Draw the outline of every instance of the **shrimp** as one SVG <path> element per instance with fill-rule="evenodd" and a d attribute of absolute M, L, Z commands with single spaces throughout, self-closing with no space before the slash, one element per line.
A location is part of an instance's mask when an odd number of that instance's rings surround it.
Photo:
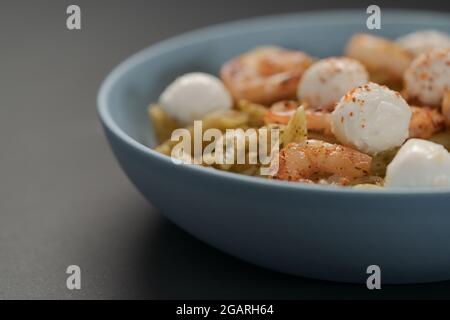
<path fill-rule="evenodd" d="M 409 127 L 410 138 L 418 138 L 427 139 L 436 133 L 442 131 L 445 127 L 445 117 L 435 109 L 426 107 L 417 107 L 411 106 L 412 116 Z M 327 112 L 306 110 L 307 126 L 309 130 L 322 133 L 328 136 L 333 136 L 331 128 L 331 113 Z M 449 103 L 448 112 L 449 126 L 450 124 L 450 100 Z"/>
<path fill-rule="evenodd" d="M 268 113 L 265 116 L 264 120 L 266 124 L 287 124 L 292 116 L 299 105 L 296 101 L 279 101 L 271 106 Z M 307 126 L 308 131 L 320 132 L 326 135 L 330 136 L 332 135 L 331 128 L 331 113 L 327 111 L 319 111 L 307 109 L 305 111 Z"/>
<path fill-rule="evenodd" d="M 409 134 L 410 138 L 416 138 L 427 139 L 436 133 L 445 129 L 445 117 L 436 109 L 431 108 L 427 107 L 419 107 L 411 106 L 412 116 L 409 128 Z"/>
<path fill-rule="evenodd" d="M 325 111 L 321 111 L 307 110 L 305 111 L 306 117 L 308 130 L 315 132 L 320 132 L 327 136 L 333 136 L 331 129 L 331 112 Z"/>
<path fill-rule="evenodd" d="M 410 138 L 419 138 L 426 139 L 445 128 L 445 116 L 438 112 L 438 110 L 426 107 L 417 107 L 411 106 L 412 116 L 409 128 Z M 266 124 L 287 124 L 290 118 L 291 118 L 298 106 L 298 103 L 294 101 L 281 101 L 274 104 L 269 110 L 264 119 Z M 305 112 L 308 131 L 319 132 L 327 136 L 333 136 L 331 128 L 331 113 L 326 111 L 318 111 L 306 109 Z M 450 96 L 446 105 L 443 105 L 443 113 L 446 114 L 448 119 L 450 119 Z"/>
<path fill-rule="evenodd" d="M 447 89 L 444 93 L 442 104 L 442 113 L 445 119 L 446 126 L 450 128 L 450 88 L 448 91 Z"/>
<path fill-rule="evenodd" d="M 301 182 L 314 183 L 325 181 L 331 182 L 335 184 L 347 185 L 353 180 L 371 175 L 370 174 L 372 157 L 350 148 L 335 144 L 327 143 L 323 141 L 310 139 L 302 143 L 293 143 L 288 145 L 280 151 L 278 172 L 275 176 L 275 179 Z"/>
<path fill-rule="evenodd" d="M 280 101 L 273 104 L 270 108 L 267 114 L 265 115 L 264 120 L 266 124 L 287 124 L 297 108 L 298 108 L 299 104 L 298 102 L 291 100 L 287 100 L 283 101 Z"/>
<path fill-rule="evenodd" d="M 413 55 L 408 51 L 396 43 L 387 39 L 369 34 L 360 33 L 353 36 L 347 45 L 346 52 L 347 56 L 358 60 L 365 65 L 369 72 L 373 81 L 382 84 L 386 84 L 394 86 L 400 86 L 404 73 L 412 61 Z"/>
<path fill-rule="evenodd" d="M 255 49 L 233 59 L 225 64 L 222 68 L 220 74 L 223 82 L 236 100 L 243 99 L 248 100 L 255 103 L 268 104 L 281 100 L 295 98 L 298 84 L 305 70 L 313 63 L 313 59 L 305 53 L 300 51 L 287 50 L 279 47 L 262 47 Z"/>

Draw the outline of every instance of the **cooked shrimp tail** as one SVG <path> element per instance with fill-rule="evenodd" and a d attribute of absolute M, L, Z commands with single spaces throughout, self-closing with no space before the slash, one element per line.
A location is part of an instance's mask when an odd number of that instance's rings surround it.
<path fill-rule="evenodd" d="M 282 100 L 295 98 L 298 84 L 304 72 L 313 62 L 312 58 L 304 52 L 284 49 L 277 47 L 263 47 L 257 48 L 231 60 L 224 65 L 221 70 L 221 78 L 224 83 L 236 100 L 244 99 L 252 102 L 265 104 L 267 105 Z"/>
<path fill-rule="evenodd" d="M 324 179 L 330 182 L 342 185 L 348 184 L 355 179 L 370 175 L 371 165 L 372 158 L 368 155 L 344 146 L 332 144 L 317 140 L 307 140 L 302 143 L 291 143 L 280 151 L 279 160 L 279 169 L 275 179 L 292 181 L 313 183 L 318 182 Z"/>

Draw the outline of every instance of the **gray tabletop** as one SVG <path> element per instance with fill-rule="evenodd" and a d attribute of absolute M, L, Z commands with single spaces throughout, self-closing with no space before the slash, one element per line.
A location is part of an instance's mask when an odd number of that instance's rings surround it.
<path fill-rule="evenodd" d="M 135 190 L 118 167 L 108 147 L 97 118 L 95 100 L 99 84 L 111 68 L 132 53 L 162 39 L 185 31 L 214 23 L 266 14 L 338 7 L 334 1 L 221 1 L 201 0 L 184 1 L 166 0 L 144 1 L 74 1 L 82 8 L 82 31 L 68 31 L 65 24 L 67 7 L 73 1 L 10 1 L 0 3 L 0 298 L 18 299 L 41 298 L 68 299 L 145 298 L 149 299 L 176 298 L 406 298 L 450 298 L 450 283 L 409 286 L 387 286 L 377 292 L 369 291 L 363 286 L 337 284 L 293 277 L 265 270 L 242 262 L 213 249 L 190 236 L 168 221 Z M 66 267 L 77 264 L 82 269 L 82 289 L 71 291 L 66 288 Z M 449 10 L 449 5 L 442 1 L 428 2 L 420 8 Z M 358 1 L 341 1 L 339 7 L 358 7 Z M 390 3 L 400 6 L 398 1 Z"/>

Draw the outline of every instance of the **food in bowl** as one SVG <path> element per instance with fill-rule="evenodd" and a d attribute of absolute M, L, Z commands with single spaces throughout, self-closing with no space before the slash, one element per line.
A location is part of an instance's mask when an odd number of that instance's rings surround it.
<path fill-rule="evenodd" d="M 402 47 L 410 52 L 413 56 L 417 56 L 428 51 L 432 49 L 440 49 L 450 48 L 450 36 L 445 33 L 434 30 L 424 30 L 422 31 L 414 32 L 402 37 L 397 39 L 397 43 Z"/>
<path fill-rule="evenodd" d="M 242 174 L 303 183 L 369 188 L 391 188 L 450 187 L 450 52 L 450 48 L 442 39 L 449 36 L 436 31 L 423 31 L 405 36 L 395 41 L 367 34 L 356 34 L 347 43 L 346 56 L 317 59 L 305 52 L 272 46 L 256 48 L 224 63 L 219 77 L 197 72 L 183 75 L 168 86 L 160 96 L 159 102 L 148 107 L 159 145 L 154 149 L 183 163 L 197 164 L 216 169 Z M 259 157 L 255 149 L 244 143 L 253 140 L 257 145 L 275 153 L 269 153 L 270 162 L 253 161 Z M 219 155 L 234 158 L 242 154 L 244 160 L 227 163 L 211 161 Z M 194 138 L 188 142 L 188 152 L 180 153 L 179 142 L 186 133 Z M 442 41 L 432 40 L 424 35 L 431 34 Z M 205 130 L 217 130 L 205 138 Z"/>

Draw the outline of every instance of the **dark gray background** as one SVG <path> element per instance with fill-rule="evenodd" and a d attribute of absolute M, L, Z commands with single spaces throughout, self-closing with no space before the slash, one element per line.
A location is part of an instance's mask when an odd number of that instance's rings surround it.
<path fill-rule="evenodd" d="M 102 80 L 111 68 L 130 54 L 157 41 L 182 32 L 215 23 L 258 15 L 316 9 L 359 7 L 363 12 L 370 3 L 362 1 L 261 1 L 166 0 L 144 1 L 9 1 L 1 0 L 0 9 L 0 298 L 16 299 L 43 298 L 67 299 L 146 298 L 443 298 L 450 298 L 450 283 L 410 286 L 387 286 L 377 292 L 368 291 L 364 286 L 347 285 L 303 279 L 267 271 L 239 261 L 213 249 L 193 238 L 166 220 L 139 195 L 119 169 L 111 154 L 99 125 L 95 109 L 96 92 Z M 65 25 L 65 9 L 72 2 L 82 7 L 82 31 L 67 31 Z M 65 288 L 66 266 L 77 263 L 82 269 L 82 291 L 70 291 Z M 413 7 L 449 11 L 449 1 L 421 2 L 421 6 L 410 3 L 377 1 L 383 7 Z"/>

